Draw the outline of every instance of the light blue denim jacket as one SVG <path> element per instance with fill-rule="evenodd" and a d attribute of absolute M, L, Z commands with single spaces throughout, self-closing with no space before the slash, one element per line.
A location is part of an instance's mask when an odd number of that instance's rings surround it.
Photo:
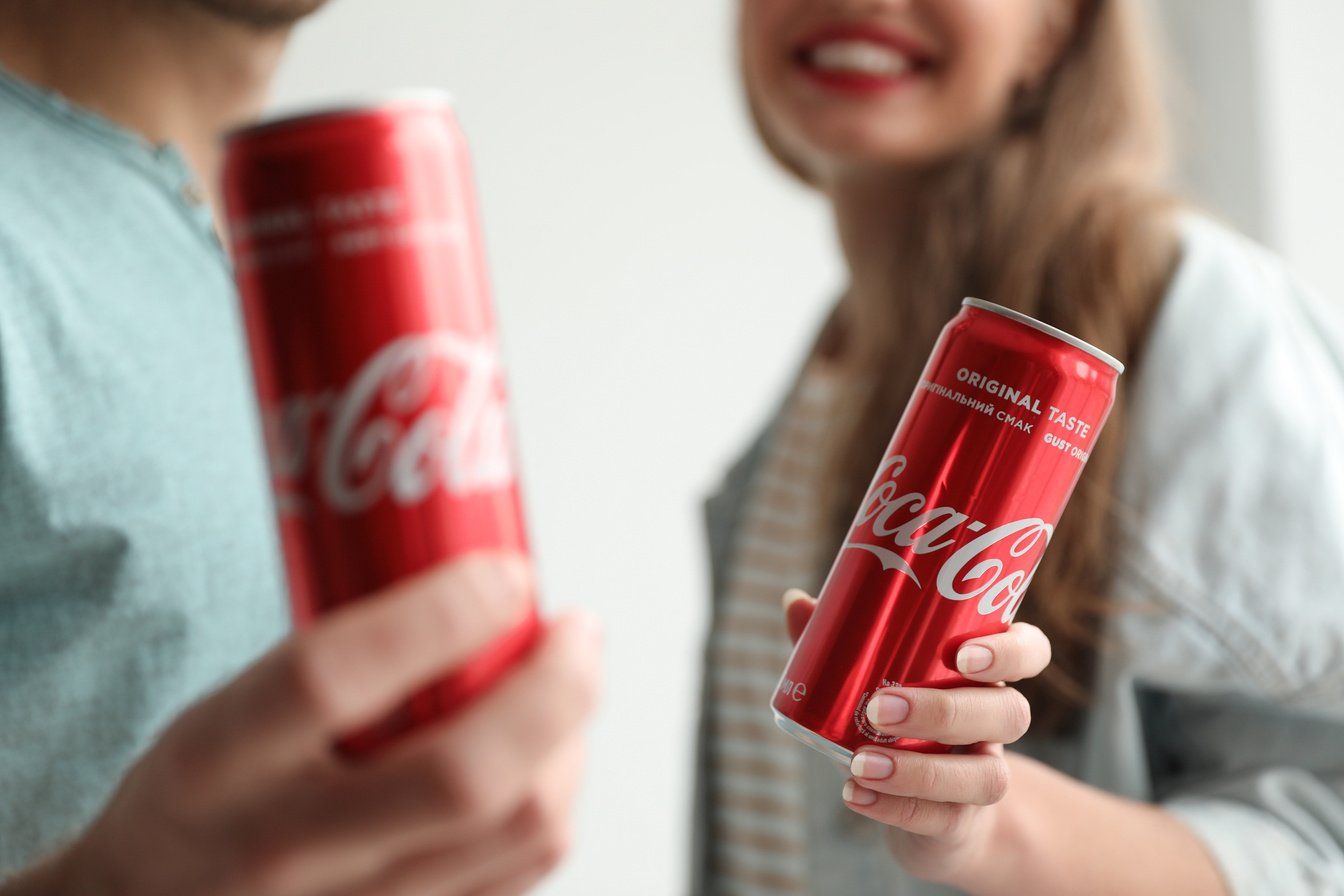
<path fill-rule="evenodd" d="M 1130 798 L 1159 803 L 1190 827 L 1209 849 L 1235 896 L 1344 893 L 1344 321 L 1338 308 L 1298 285 L 1277 258 L 1206 218 L 1190 215 L 1182 220 L 1182 259 L 1146 345 L 1143 362 L 1129 376 L 1133 413 L 1118 484 L 1123 516 L 1113 589 L 1116 612 L 1104 634 L 1094 700 L 1080 735 L 1065 741 L 1026 740 L 1018 747 L 1093 785 Z M 841 773 L 827 758 L 811 756 L 806 777 L 811 891 L 829 896 L 941 894 L 953 891 L 909 878 L 887 856 L 877 825 L 858 819 L 839 804 Z M 746 492 L 769 429 L 707 505 L 716 600 Z M 695 817 L 695 893 L 710 893 L 704 866 L 713 832 L 702 773 Z M 711 732 L 705 717 L 700 734 L 701 761 Z"/>

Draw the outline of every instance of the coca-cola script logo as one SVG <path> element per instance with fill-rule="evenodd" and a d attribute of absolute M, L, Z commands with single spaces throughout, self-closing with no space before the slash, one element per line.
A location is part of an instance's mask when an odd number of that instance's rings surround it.
<path fill-rule="evenodd" d="M 267 413 L 267 435 L 280 510 L 291 513 L 305 510 L 302 481 L 316 465 L 315 490 L 330 508 L 344 514 L 363 512 L 385 497 L 398 506 L 416 505 L 438 488 L 456 496 L 506 486 L 515 479 L 497 355 L 492 344 L 442 330 L 403 336 L 385 345 L 363 365 L 343 391 L 290 395 Z"/>
<path fill-rule="evenodd" d="M 945 558 L 934 580 L 940 596 L 957 602 L 977 599 L 976 610 L 985 617 L 1000 611 L 1003 623 L 1011 622 L 1054 529 L 1041 518 L 1022 519 L 990 528 L 949 506 L 927 508 L 928 498 L 920 492 L 903 492 L 896 480 L 908 465 L 906 456 L 894 455 L 885 460 L 842 548 L 870 552 L 880 560 L 884 568 L 905 575 L 921 588 L 925 585 L 902 553 L 925 555 L 948 550 L 956 544 L 958 532 L 980 533 Z M 883 544 L 908 549 L 901 553 Z"/>

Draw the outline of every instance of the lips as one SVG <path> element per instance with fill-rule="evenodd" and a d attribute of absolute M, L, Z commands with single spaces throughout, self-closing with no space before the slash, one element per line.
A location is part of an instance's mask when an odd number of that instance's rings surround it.
<path fill-rule="evenodd" d="M 810 79 L 824 87 L 849 91 L 870 92 L 893 89 L 929 67 L 931 57 L 915 41 L 891 30 L 865 23 L 847 23 L 827 26 L 811 32 L 797 47 L 794 54 L 795 62 Z"/>

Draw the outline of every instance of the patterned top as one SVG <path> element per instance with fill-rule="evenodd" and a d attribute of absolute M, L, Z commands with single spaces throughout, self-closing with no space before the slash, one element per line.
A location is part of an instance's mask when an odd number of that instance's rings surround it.
<path fill-rule="evenodd" d="M 780 600 L 786 588 L 803 587 L 815 593 L 820 583 L 817 577 L 830 550 L 818 492 L 825 436 L 834 422 L 834 395 L 839 384 L 836 372 L 814 362 L 805 372 L 790 401 L 752 486 L 734 556 L 729 561 L 725 598 L 719 606 L 710 652 L 709 706 L 715 735 L 709 747 L 710 780 L 716 837 L 711 858 L 714 893 L 753 895 L 809 893 L 804 792 L 801 784 L 807 748 L 782 732 L 773 721 L 770 700 L 791 651 Z"/>

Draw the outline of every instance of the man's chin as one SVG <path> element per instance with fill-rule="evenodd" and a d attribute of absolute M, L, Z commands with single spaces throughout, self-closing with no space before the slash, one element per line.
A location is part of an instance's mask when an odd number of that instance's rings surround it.
<path fill-rule="evenodd" d="M 326 0 L 182 0 L 220 17 L 236 23 L 262 29 L 270 29 L 288 27 L 325 5 Z"/>

